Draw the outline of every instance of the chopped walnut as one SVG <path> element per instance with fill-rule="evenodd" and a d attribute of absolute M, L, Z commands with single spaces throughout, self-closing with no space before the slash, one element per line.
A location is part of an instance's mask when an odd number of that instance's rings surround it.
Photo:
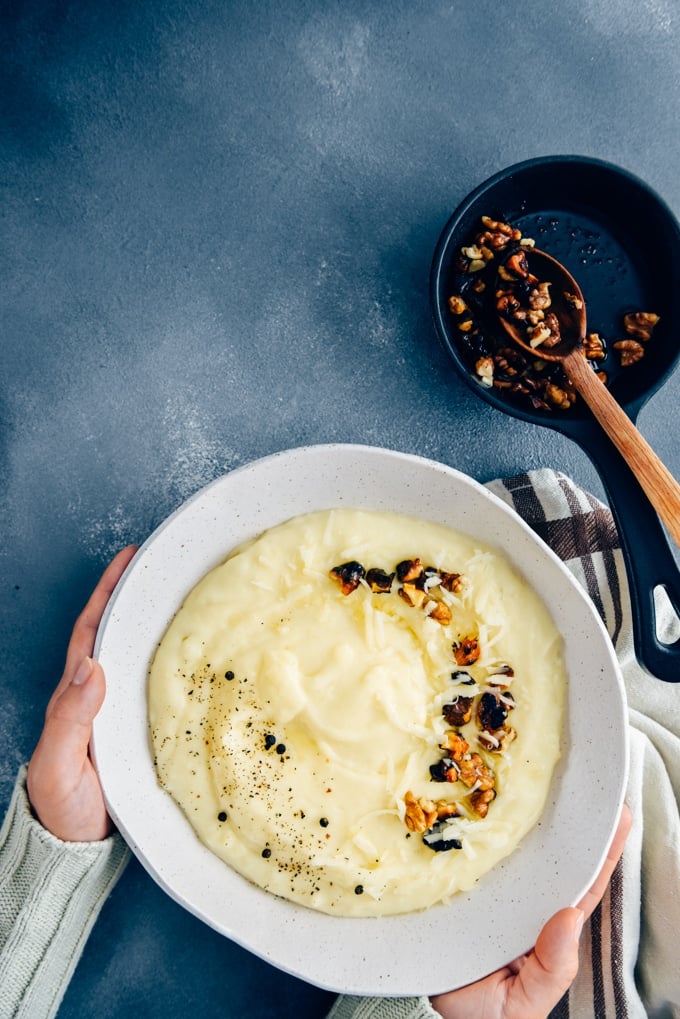
<path fill-rule="evenodd" d="M 411 791 L 407 791 L 404 797 L 404 801 L 406 809 L 405 816 L 405 823 L 407 828 L 414 833 L 422 833 L 428 830 L 434 823 L 438 817 L 436 804 L 433 801 L 422 798 L 418 800 Z"/>
<path fill-rule="evenodd" d="M 397 577 L 402 583 L 416 581 L 423 573 L 423 565 L 420 558 L 415 558 L 401 561 L 397 564 L 396 569 Z"/>
<path fill-rule="evenodd" d="M 469 665 L 477 661 L 481 653 L 478 637 L 470 635 L 465 637 L 459 642 L 453 645 L 453 652 L 456 663 L 461 666 Z"/>
<path fill-rule="evenodd" d="M 331 578 L 339 582 L 342 593 L 346 596 L 353 592 L 359 585 L 365 574 L 364 568 L 358 561 L 350 561 L 333 568 L 328 572 Z"/>
<path fill-rule="evenodd" d="M 465 584 L 464 577 L 460 574 L 441 571 L 440 570 L 441 586 L 448 591 L 455 594 L 459 593 L 464 588 Z"/>
<path fill-rule="evenodd" d="M 478 742 L 483 749 L 493 754 L 500 754 L 516 737 L 516 732 L 512 727 L 507 726 L 492 733 L 483 729 L 478 735 Z"/>
<path fill-rule="evenodd" d="M 514 319 L 518 317 L 518 313 L 522 314 L 522 306 L 520 301 L 512 292 L 506 291 L 501 291 L 497 297 L 496 308 L 499 314 L 505 317 Z"/>
<path fill-rule="evenodd" d="M 551 305 L 551 298 L 549 290 L 551 284 L 548 282 L 542 282 L 536 287 L 531 290 L 528 301 L 529 307 L 533 310 L 547 310 Z"/>
<path fill-rule="evenodd" d="M 635 312 L 624 315 L 624 327 L 627 334 L 632 337 L 645 342 L 650 339 L 653 331 L 659 320 L 659 316 L 655 313 L 643 312 Z"/>
<path fill-rule="evenodd" d="M 455 700 L 444 705 L 442 709 L 442 713 L 448 724 L 460 727 L 470 721 L 472 715 L 473 697 L 458 696 Z"/>
<path fill-rule="evenodd" d="M 469 788 L 470 788 L 478 783 L 478 788 L 483 791 L 487 791 L 493 789 L 495 785 L 495 778 L 493 772 L 484 763 L 480 755 L 476 753 L 472 753 L 461 760 L 458 765 L 459 777 L 460 781 Z"/>
<path fill-rule="evenodd" d="M 596 361 L 603 360 L 606 356 L 604 341 L 597 332 L 591 332 L 585 337 L 583 350 L 586 358 L 592 361 Z"/>
<path fill-rule="evenodd" d="M 544 322 L 539 322 L 528 330 L 528 340 L 531 347 L 535 348 L 547 343 L 551 338 L 551 332 Z"/>
<path fill-rule="evenodd" d="M 566 303 L 576 310 L 583 310 L 583 302 L 581 298 L 577 295 L 567 291 L 564 291 L 564 298 Z"/>
<path fill-rule="evenodd" d="M 467 741 L 456 732 L 451 731 L 446 733 L 446 741 L 442 745 L 442 749 L 446 751 L 451 759 L 457 763 L 463 760 L 464 756 L 469 752 L 469 745 Z"/>
<path fill-rule="evenodd" d="M 572 405 L 573 401 L 567 391 L 553 383 L 549 383 L 546 387 L 545 394 L 548 403 L 559 409 L 566 410 Z"/>
<path fill-rule="evenodd" d="M 513 239 L 516 231 L 514 229 L 510 224 L 500 221 L 496 221 L 487 216 L 482 216 L 481 221 L 483 225 L 487 230 L 495 233 L 499 233 L 509 239 Z"/>
<path fill-rule="evenodd" d="M 449 310 L 455 315 L 460 315 L 467 311 L 468 307 L 463 298 L 459 295 L 452 295 L 449 299 Z"/>
<path fill-rule="evenodd" d="M 474 244 L 467 247 L 463 247 L 461 250 L 463 255 L 468 259 L 472 261 L 481 259 L 482 255 L 481 251 L 477 244 Z"/>
<path fill-rule="evenodd" d="M 514 706 L 512 694 L 501 694 L 497 689 L 483 694 L 479 701 L 477 709 L 477 719 L 482 729 L 493 732 L 503 728 L 509 712 Z"/>
<path fill-rule="evenodd" d="M 418 608 L 422 607 L 426 597 L 426 591 L 412 583 L 404 583 L 399 590 L 399 594 L 408 605 Z"/>
<path fill-rule="evenodd" d="M 388 574 L 380 568 L 372 568 L 367 571 L 365 579 L 374 593 L 389 593 L 395 576 L 394 572 Z"/>
<path fill-rule="evenodd" d="M 458 805 L 454 802 L 450 802 L 443 800 L 439 800 L 435 802 L 435 806 L 437 813 L 437 819 L 440 820 L 448 818 L 460 816 L 460 811 Z"/>
<path fill-rule="evenodd" d="M 643 358 L 644 354 L 644 347 L 637 340 L 630 339 L 614 342 L 613 347 L 619 352 L 621 366 L 626 367 L 635 364 Z"/>
<path fill-rule="evenodd" d="M 470 796 L 470 803 L 474 811 L 481 818 L 486 817 L 489 809 L 490 804 L 496 796 L 495 789 L 484 790 L 480 789 Z"/>
<path fill-rule="evenodd" d="M 493 360 L 489 357 L 484 357 L 478 359 L 475 365 L 475 371 L 481 384 L 486 388 L 490 388 L 493 384 L 494 364 Z"/>
<path fill-rule="evenodd" d="M 431 600 L 424 606 L 428 616 L 444 626 L 451 622 L 452 616 L 451 610 L 445 603 L 435 600 Z"/>

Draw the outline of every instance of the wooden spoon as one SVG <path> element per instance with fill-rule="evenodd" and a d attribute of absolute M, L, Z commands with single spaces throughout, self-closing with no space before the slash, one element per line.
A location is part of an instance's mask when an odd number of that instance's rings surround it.
<path fill-rule="evenodd" d="M 499 321 L 515 344 L 534 358 L 560 363 L 566 376 L 585 401 L 602 427 L 628 464 L 676 544 L 680 547 L 680 485 L 646 441 L 606 386 L 601 382 L 584 356 L 583 345 L 586 333 L 586 307 L 579 285 L 563 265 L 546 253 L 536 248 L 525 248 L 525 253 L 530 272 L 540 281 L 550 283 L 551 307 L 560 322 L 561 341 L 548 349 L 541 345 L 533 347 L 529 343 L 525 325 L 499 315 Z M 499 287 L 506 288 L 513 285 L 499 279 Z M 573 295 L 571 300 L 566 299 L 566 294 Z"/>

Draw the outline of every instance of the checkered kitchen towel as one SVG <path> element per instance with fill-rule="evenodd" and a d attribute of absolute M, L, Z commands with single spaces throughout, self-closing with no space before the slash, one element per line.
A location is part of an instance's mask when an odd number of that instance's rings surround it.
<path fill-rule="evenodd" d="M 634 816 L 634 824 L 623 856 L 604 899 L 587 924 L 582 939 L 579 975 L 570 991 L 551 1014 L 557 1019 L 631 1019 L 644 1016 L 680 1018 L 680 684 L 666 684 L 648 675 L 635 660 L 626 573 L 611 512 L 604 505 L 559 472 L 540 470 L 488 484 L 489 489 L 517 511 L 557 554 L 585 588 L 600 613 L 614 643 L 626 685 L 631 731 L 631 765 L 627 799 Z M 668 616 L 664 637 L 678 637 L 678 619 Z M 590 806 L 584 802 L 584 824 Z"/>

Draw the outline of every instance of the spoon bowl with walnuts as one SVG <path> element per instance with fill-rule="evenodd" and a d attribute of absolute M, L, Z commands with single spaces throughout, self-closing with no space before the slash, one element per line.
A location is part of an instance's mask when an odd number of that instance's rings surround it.
<path fill-rule="evenodd" d="M 522 247 L 498 265 L 496 306 L 500 323 L 514 344 L 537 359 L 559 363 L 572 386 L 583 398 L 597 420 L 626 461 L 675 542 L 680 548 L 680 485 L 666 467 L 598 376 L 585 356 L 587 320 L 585 299 L 577 282 L 561 263 L 536 247 Z M 653 328 L 656 316 L 640 312 L 638 329 Z"/>

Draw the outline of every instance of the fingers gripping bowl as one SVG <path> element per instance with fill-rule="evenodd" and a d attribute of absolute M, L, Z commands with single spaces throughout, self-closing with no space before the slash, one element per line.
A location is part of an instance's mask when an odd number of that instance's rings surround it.
<path fill-rule="evenodd" d="M 512 512 L 475 482 L 443 465 L 390 451 L 358 446 L 320 446 L 287 451 L 235 471 L 202 490 L 160 527 L 139 552 L 110 605 L 100 631 L 97 651 L 108 676 L 108 696 L 95 728 L 94 751 L 111 814 L 145 867 L 170 895 L 205 922 L 278 967 L 326 988 L 362 994 L 436 993 L 481 977 L 529 948 L 543 922 L 558 908 L 579 898 L 599 868 L 614 829 L 624 791 L 627 757 L 624 697 L 615 657 L 597 616 L 576 582 Z M 149 739 L 147 704 L 147 671 L 158 644 L 181 603 L 200 579 L 239 546 L 290 517 L 334 507 L 354 507 L 429 519 L 499 549 L 521 573 L 561 627 L 568 682 L 559 760 L 543 814 L 512 855 L 501 861 L 471 889 L 427 910 L 380 917 L 330 916 L 268 893 L 241 877 L 199 841 L 181 809 L 158 785 Z M 455 964 L 448 965 L 441 945 L 457 931 Z"/>

